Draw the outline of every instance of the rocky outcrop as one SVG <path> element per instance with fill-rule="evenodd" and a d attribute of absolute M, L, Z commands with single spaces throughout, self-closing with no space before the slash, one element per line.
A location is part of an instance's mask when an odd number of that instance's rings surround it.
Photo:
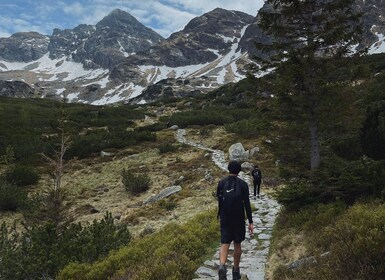
<path fill-rule="evenodd" d="M 362 19 L 363 35 L 363 39 L 361 43 L 358 47 L 359 50 L 370 46 L 379 41 L 385 34 L 385 5 L 384 7 L 385 2 L 381 0 L 375 0 L 365 1 L 357 0 L 354 6 L 357 11 L 363 14 Z M 259 57 L 264 57 L 267 55 L 256 49 L 255 43 L 260 43 L 264 44 L 272 42 L 272 38 L 263 33 L 261 29 L 258 26 L 259 16 L 257 15 L 247 29 L 240 42 L 239 47 L 242 52 L 247 52 L 252 55 Z M 260 10 L 272 10 L 271 5 L 266 2 Z"/>
<path fill-rule="evenodd" d="M 358 11 L 363 13 L 362 22 L 364 33 L 364 39 L 360 47 L 362 48 L 370 46 L 375 43 L 379 41 L 379 34 L 385 35 L 385 2 L 381 0 L 370 0 L 368 1 L 356 1 L 356 6 Z"/>
<path fill-rule="evenodd" d="M 125 58 L 135 53 L 147 50 L 153 45 L 157 44 L 164 39 L 154 31 L 142 24 L 128 13 L 118 9 L 113 11 L 94 26 L 84 24 L 72 29 L 61 30 L 59 29 L 54 30 L 49 47 L 51 58 L 58 58 L 65 55 L 71 57 L 74 61 L 83 63 L 86 67 L 93 68 L 111 68 L 125 60 Z"/>
<path fill-rule="evenodd" d="M 32 87 L 25 83 L 21 81 L 0 81 L 0 96 L 4 97 L 8 97 L 27 98 L 34 97 L 36 93 L 34 89 Z"/>
<path fill-rule="evenodd" d="M 1 60 L 17 62 L 30 62 L 36 60 L 40 58 L 48 51 L 49 37 L 36 32 L 21 32 L 13 34 L 10 38 L 0 38 L 0 58 Z"/>
<path fill-rule="evenodd" d="M 174 67 L 196 64 L 200 64 L 212 61 L 218 58 L 218 54 L 224 54 L 230 51 L 234 40 L 241 40 L 241 30 L 252 22 L 253 16 L 237 11 L 230 11 L 218 8 L 190 21 L 183 30 L 172 34 L 169 38 L 159 44 L 152 47 L 146 52 L 141 52 L 136 55 L 129 58 L 126 63 L 138 65 L 164 65 Z"/>
<path fill-rule="evenodd" d="M 156 195 L 153 195 L 144 201 L 143 200 L 143 204 L 151 204 L 162 199 L 167 197 L 178 192 L 182 190 L 181 186 L 172 186 L 167 188 L 166 188 Z"/>

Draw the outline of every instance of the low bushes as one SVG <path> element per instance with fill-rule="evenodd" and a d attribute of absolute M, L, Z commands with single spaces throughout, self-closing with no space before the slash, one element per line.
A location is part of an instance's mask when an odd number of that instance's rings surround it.
<path fill-rule="evenodd" d="M 15 167 L 6 172 L 6 179 L 7 181 L 16 185 L 20 187 L 23 186 L 33 185 L 37 184 L 39 179 L 39 175 L 37 173 L 32 167 L 23 165 L 16 165 Z"/>
<path fill-rule="evenodd" d="M 269 124 L 266 120 L 262 119 L 244 119 L 246 120 L 241 120 L 230 124 L 226 124 L 225 127 L 226 130 L 244 138 L 248 138 L 257 137 L 263 132 L 267 130 L 269 127 L 270 129 Z"/>
<path fill-rule="evenodd" d="M 213 108 L 209 108 L 202 110 L 196 110 L 181 112 L 176 113 L 170 117 L 170 124 L 175 125 L 175 124 L 182 128 L 186 127 L 190 125 L 210 125 L 208 124 L 221 125 L 233 122 L 235 118 L 223 109 Z"/>
<path fill-rule="evenodd" d="M 171 152 L 175 152 L 178 148 L 178 147 L 172 144 L 168 143 L 164 144 L 163 144 L 159 146 L 159 153 L 161 154 Z"/>
<path fill-rule="evenodd" d="M 158 232 L 133 241 L 127 246 L 111 254 L 105 259 L 91 265 L 87 264 L 72 264 L 66 267 L 59 275 L 58 279 L 76 279 L 80 280 L 91 279 L 131 279 L 135 280 L 152 279 L 193 279 L 194 273 L 201 263 L 206 254 L 212 250 L 211 245 L 219 240 L 219 229 L 214 210 L 206 213 L 200 214 L 183 225 L 170 224 Z"/>
<path fill-rule="evenodd" d="M 114 148 L 118 149 L 146 141 L 156 141 L 156 133 L 145 130 L 147 131 L 127 131 L 123 128 L 118 129 L 112 129 L 109 131 L 104 130 L 91 132 L 79 137 L 76 137 L 71 144 L 71 145 L 66 154 L 66 158 L 71 158 L 75 157 L 84 158 L 88 157 L 94 153 L 99 153 L 102 149 Z"/>
<path fill-rule="evenodd" d="M 49 223 L 27 229 L 24 233 L 20 233 L 13 227 L 9 228 L 3 223 L 0 228 L 0 250 L 1 254 L 0 263 L 0 274 L 2 279 L 10 279 L 14 280 L 29 279 L 55 279 L 58 271 L 71 262 L 91 262 L 95 261 L 109 253 L 109 252 L 129 243 L 131 236 L 125 225 L 115 225 L 111 214 L 107 214 L 102 221 L 95 221 L 89 225 L 73 224 L 66 228 L 60 229 L 53 224 Z"/>
<path fill-rule="evenodd" d="M 356 202 L 364 199 L 368 200 L 377 199 L 385 200 L 385 187 L 383 183 L 385 179 L 385 160 L 379 161 L 374 161 L 369 159 L 356 161 L 345 161 L 335 157 L 321 166 L 317 172 L 313 173 L 311 178 L 307 179 L 292 179 L 287 183 L 286 187 L 277 192 L 277 200 L 289 210 L 297 210 L 315 203 L 327 203 L 337 201 L 342 201 L 350 205 Z"/>
<path fill-rule="evenodd" d="M 316 226 L 317 231 L 307 237 L 305 243 L 309 245 L 309 250 L 316 258 L 317 262 L 309 265 L 304 265 L 295 270 L 283 269 L 282 265 L 275 271 L 273 279 L 290 279 L 297 280 L 308 279 L 317 280 L 328 279 L 332 280 L 349 279 L 382 279 L 385 274 L 384 260 L 385 256 L 385 231 L 384 227 L 385 215 L 385 205 L 375 204 L 357 204 L 342 214 L 337 215 L 334 213 L 328 217 L 328 223 L 321 222 L 321 226 Z M 310 219 L 317 221 L 320 214 L 314 216 L 310 213 L 306 222 Z"/>
<path fill-rule="evenodd" d="M 136 175 L 132 172 L 128 170 L 124 169 L 121 171 L 122 181 L 122 182 L 127 192 L 128 192 L 134 195 L 144 192 L 148 190 L 151 182 L 149 177 L 147 175 L 139 174 L 141 175 Z"/>
<path fill-rule="evenodd" d="M 26 192 L 21 188 L 13 184 L 8 182 L 0 177 L 0 211 L 14 211 L 18 209 L 22 208 L 27 204 L 27 200 L 28 200 Z"/>

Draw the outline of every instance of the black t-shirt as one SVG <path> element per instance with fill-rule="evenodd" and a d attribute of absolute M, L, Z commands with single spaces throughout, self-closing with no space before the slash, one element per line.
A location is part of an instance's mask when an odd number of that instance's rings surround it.
<path fill-rule="evenodd" d="M 245 210 L 249 223 L 253 223 L 250 203 L 249 196 L 249 188 L 246 182 L 236 176 L 231 175 L 226 177 L 219 181 L 217 188 L 217 192 L 218 204 L 219 209 L 218 214 L 221 220 L 221 223 L 231 224 L 234 225 L 244 223 L 245 217 Z M 225 206 L 224 200 L 227 194 L 223 192 L 228 192 L 232 195 L 232 203 L 230 207 L 227 203 Z M 231 207 L 231 209 L 225 209 Z"/>

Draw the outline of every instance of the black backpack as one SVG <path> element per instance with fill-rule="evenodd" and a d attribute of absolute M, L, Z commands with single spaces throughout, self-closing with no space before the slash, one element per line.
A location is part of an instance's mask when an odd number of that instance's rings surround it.
<path fill-rule="evenodd" d="M 255 181 L 259 181 L 261 179 L 260 176 L 260 171 L 257 169 L 256 169 L 252 171 L 253 180 Z"/>
<path fill-rule="evenodd" d="M 224 217 L 229 218 L 231 217 L 237 204 L 239 204 L 241 199 L 242 199 L 241 191 L 241 187 L 237 184 L 237 180 L 238 181 L 236 177 L 232 178 L 228 177 L 225 181 L 221 191 L 218 198 L 219 200 L 219 207 L 218 216 L 220 216 L 222 220 Z"/>

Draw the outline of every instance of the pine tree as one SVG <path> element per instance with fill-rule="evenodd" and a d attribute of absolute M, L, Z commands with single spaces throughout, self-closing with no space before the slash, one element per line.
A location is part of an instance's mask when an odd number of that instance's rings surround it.
<path fill-rule="evenodd" d="M 257 60 L 260 64 L 260 70 L 273 69 L 275 77 L 271 86 L 281 106 L 287 113 L 287 120 L 291 120 L 297 123 L 306 123 L 308 131 L 306 140 L 310 153 L 310 169 L 315 170 L 320 166 L 321 156 L 319 136 L 320 120 L 328 114 L 328 109 L 324 106 L 332 102 L 335 86 L 339 82 L 331 74 L 343 58 L 353 54 L 355 45 L 359 44 L 361 31 L 360 20 L 361 15 L 354 8 L 354 0 L 267 0 L 264 7 L 259 11 L 259 27 L 271 38 L 270 42 L 264 44 L 258 43 L 257 48 L 267 55 Z"/>

